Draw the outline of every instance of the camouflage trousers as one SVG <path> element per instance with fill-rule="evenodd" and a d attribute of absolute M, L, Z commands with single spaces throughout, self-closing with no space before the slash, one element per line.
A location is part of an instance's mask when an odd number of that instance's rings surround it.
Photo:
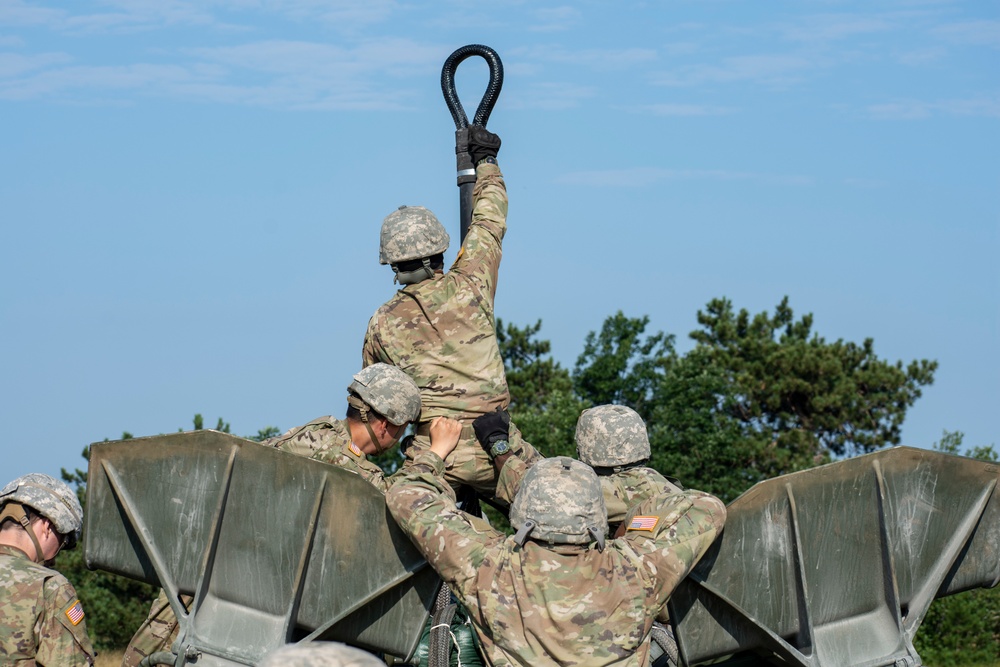
<path fill-rule="evenodd" d="M 158 651 L 170 651 L 173 644 L 177 639 L 179 623 L 169 603 L 165 592 L 161 589 L 156 599 L 153 603 L 147 618 L 133 636 L 125 652 L 122 663 L 122 667 L 137 667 L 144 658 Z M 180 599 L 186 610 L 190 608 L 193 598 L 182 594 Z"/>
<path fill-rule="evenodd" d="M 487 454 L 478 443 L 471 425 L 471 420 L 463 420 L 463 428 L 458 445 L 445 461 L 444 479 L 455 489 L 462 485 L 470 486 L 482 495 L 489 498 L 495 498 L 507 504 L 512 502 L 514 493 L 519 485 L 520 479 L 512 480 L 498 479 L 494 465 Z M 509 427 L 508 441 L 512 452 L 529 467 L 542 457 L 532 445 L 524 440 L 517 426 L 512 422 Z M 417 434 L 405 453 L 407 460 L 403 467 L 410 465 L 418 455 L 430 448 L 430 439 L 428 435 L 422 435 L 428 428 L 422 423 Z"/>

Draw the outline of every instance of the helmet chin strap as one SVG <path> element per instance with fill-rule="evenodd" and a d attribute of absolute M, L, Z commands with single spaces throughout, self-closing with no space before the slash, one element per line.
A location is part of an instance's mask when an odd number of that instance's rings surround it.
<path fill-rule="evenodd" d="M 359 411 L 361 415 L 361 420 L 367 431 L 373 444 L 377 451 L 377 455 L 381 455 L 385 450 L 381 445 L 379 440 L 373 430 L 368 417 L 370 411 L 369 406 L 360 399 L 353 395 L 348 397 L 348 403 Z"/>
<path fill-rule="evenodd" d="M 6 518 L 11 518 L 17 521 L 29 535 L 35 549 L 36 553 L 34 561 L 40 563 L 44 561 L 42 550 L 38 539 L 23 507 L 20 503 L 10 502 L 5 505 L 4 511 L 0 514 L 0 525 Z"/>

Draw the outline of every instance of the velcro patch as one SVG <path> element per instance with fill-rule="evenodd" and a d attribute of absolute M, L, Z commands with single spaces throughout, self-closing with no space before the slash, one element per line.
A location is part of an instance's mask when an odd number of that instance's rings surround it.
<path fill-rule="evenodd" d="M 632 519 L 627 529 L 628 530 L 651 531 L 654 530 L 660 518 L 656 516 L 637 516 Z"/>
<path fill-rule="evenodd" d="M 349 450 L 357 456 L 361 457 L 362 456 L 362 452 L 352 441 L 349 445 Z"/>
<path fill-rule="evenodd" d="M 84 612 L 81 604 L 78 599 L 74 604 L 65 611 L 65 613 L 70 622 L 75 626 L 79 624 L 84 618 Z"/>

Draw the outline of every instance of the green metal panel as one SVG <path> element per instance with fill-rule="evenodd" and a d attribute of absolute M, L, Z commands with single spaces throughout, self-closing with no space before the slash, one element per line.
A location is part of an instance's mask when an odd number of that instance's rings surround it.
<path fill-rule="evenodd" d="M 95 444 L 91 450 L 84 549 L 87 565 L 161 585 L 167 590 L 182 625 L 181 653 L 200 654 L 198 665 L 254 664 L 269 650 L 300 637 L 340 641 L 406 658 L 415 650 L 440 581 L 389 516 L 381 493 L 359 476 L 339 468 L 288 454 L 212 430 Z M 196 596 L 190 616 L 175 602 L 180 591 Z"/>
<path fill-rule="evenodd" d="M 994 464 L 918 449 L 896 448 L 761 482 L 731 504 L 723 535 L 672 598 L 669 606 L 684 664 L 696 664 L 752 650 L 765 661 L 811 667 L 905 665 L 921 664 L 911 641 L 932 599 L 974 587 L 995 586 L 1000 580 L 1000 508 L 996 488 L 1000 472 Z"/>

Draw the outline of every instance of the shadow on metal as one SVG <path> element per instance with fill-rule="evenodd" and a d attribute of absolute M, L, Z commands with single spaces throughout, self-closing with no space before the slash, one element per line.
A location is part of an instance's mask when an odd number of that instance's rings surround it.
<path fill-rule="evenodd" d="M 339 468 L 274 450 L 227 434 L 207 430 L 92 445 L 88 481 L 84 545 L 86 565 L 163 586 L 180 623 L 177 664 L 220 665 L 256 664 L 271 649 L 303 638 L 344 641 L 362 648 L 406 658 L 414 652 L 441 581 L 388 515 L 382 494 L 360 477 Z M 177 601 L 180 592 L 195 596 L 190 613 Z"/>
<path fill-rule="evenodd" d="M 754 654 L 756 661 L 807 667 L 921 665 L 912 641 L 932 599 L 978 587 L 992 587 L 1000 581 L 1000 501 L 996 490 L 1000 468 L 995 464 L 923 450 L 899 447 L 758 483 L 730 505 L 724 533 L 668 603 L 684 666 L 735 656 L 736 663 Z"/>

